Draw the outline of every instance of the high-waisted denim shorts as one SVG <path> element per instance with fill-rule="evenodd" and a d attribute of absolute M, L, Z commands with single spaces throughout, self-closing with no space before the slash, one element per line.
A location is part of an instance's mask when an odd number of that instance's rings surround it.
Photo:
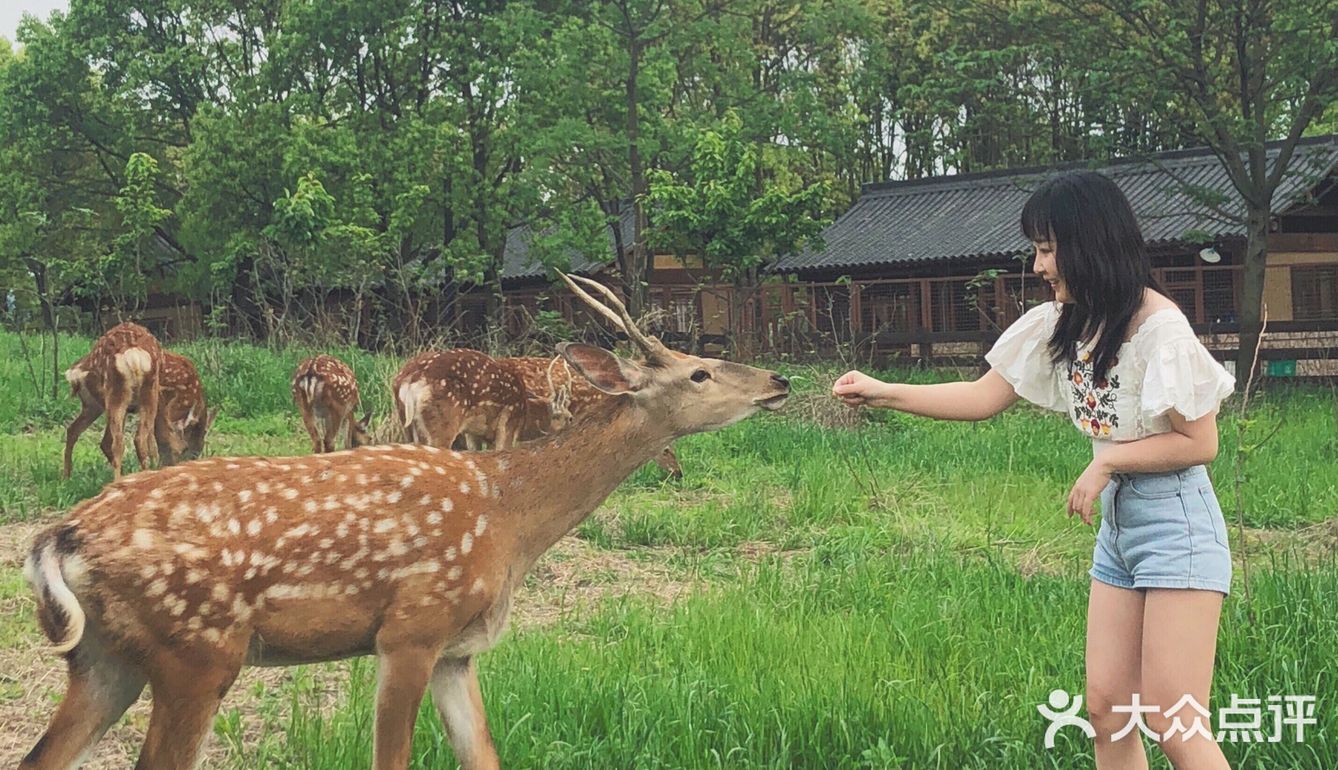
<path fill-rule="evenodd" d="M 1198 466 L 1179 471 L 1147 474 L 1136 473 L 1116 474 L 1101 496 L 1101 519 L 1090 576 L 1105 583 L 1128 589 L 1169 588 L 1214 590 L 1229 595 L 1232 567 L 1225 520 L 1205 468 Z"/>

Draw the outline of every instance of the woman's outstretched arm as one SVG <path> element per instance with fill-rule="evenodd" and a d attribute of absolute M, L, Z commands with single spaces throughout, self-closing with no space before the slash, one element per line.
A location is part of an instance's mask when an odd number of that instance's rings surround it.
<path fill-rule="evenodd" d="M 992 370 L 975 381 L 922 385 L 884 382 L 857 371 L 850 371 L 837 380 L 833 387 L 833 394 L 852 407 L 864 405 L 892 409 L 931 418 L 968 421 L 983 420 L 998 414 L 1018 400 L 1013 387 L 996 372 Z"/>

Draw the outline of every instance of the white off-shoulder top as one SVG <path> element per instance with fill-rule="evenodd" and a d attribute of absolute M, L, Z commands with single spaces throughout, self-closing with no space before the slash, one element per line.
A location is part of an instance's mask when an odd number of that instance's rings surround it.
<path fill-rule="evenodd" d="M 1104 380 L 1095 380 L 1090 346 L 1079 345 L 1075 362 L 1054 364 L 1048 344 L 1060 314 L 1058 303 L 1046 302 L 1032 309 L 1006 329 L 986 356 L 986 360 L 1014 389 L 1018 396 L 1049 410 L 1067 412 L 1075 426 L 1097 443 L 1128 441 L 1171 431 L 1169 412 L 1173 410 L 1191 421 L 1213 412 L 1234 389 L 1235 380 L 1201 343 L 1179 308 L 1164 308 L 1147 316 L 1128 342 L 1124 343 Z"/>

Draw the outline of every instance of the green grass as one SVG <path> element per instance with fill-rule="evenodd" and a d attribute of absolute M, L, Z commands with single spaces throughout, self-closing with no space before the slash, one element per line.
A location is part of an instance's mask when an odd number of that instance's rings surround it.
<path fill-rule="evenodd" d="M 673 580 L 697 587 L 671 602 L 649 592 L 562 613 L 550 625 L 521 627 L 480 661 L 490 722 L 506 767 L 581 768 L 1090 768 L 1090 745 L 1071 731 L 1052 752 L 1040 746 L 1046 724 L 1034 708 L 1056 687 L 1081 692 L 1087 578 L 1093 531 L 1063 515 L 1063 499 L 1090 456 L 1090 446 L 1059 416 L 1020 406 L 985 424 L 944 424 L 880 411 L 856 430 L 826 428 L 786 414 L 759 417 L 718 433 L 691 437 L 675 445 L 687 478 L 669 483 L 653 465 L 637 471 L 576 534 L 597 548 L 636 563 L 652 560 Z M 1302 744 L 1227 745 L 1234 768 L 1338 768 L 1335 662 L 1338 658 L 1338 565 L 1309 528 L 1338 514 L 1338 418 L 1330 389 L 1269 383 L 1248 426 L 1249 441 L 1274 434 L 1246 463 L 1245 522 L 1279 542 L 1311 547 L 1301 551 L 1278 546 L 1254 557 L 1248 603 L 1240 577 L 1223 619 L 1214 701 L 1282 694 L 1318 694 L 1318 722 Z M 239 695 L 249 706 L 225 708 L 217 727 L 235 767 L 362 768 L 369 762 L 373 666 L 366 660 L 331 667 L 295 669 L 284 684 Z M 14 334 L 0 335 L 0 523 L 51 515 L 96 492 L 111 476 L 97 448 L 100 423 L 78 444 L 73 479 L 59 479 L 63 426 L 77 409 L 64 390 L 55 403 L 34 393 Z M 223 407 L 206 450 L 212 454 L 295 454 L 308 447 L 287 390 L 292 369 L 306 352 L 204 340 L 179 348 L 199 365 L 210 401 Z M 400 362 L 360 351 L 337 351 L 352 363 L 374 414 L 388 414 L 386 384 Z M 1220 421 L 1223 450 L 1212 471 L 1236 539 L 1232 476 L 1238 430 L 1232 402 Z M 455 767 L 436 718 L 425 705 L 416 738 L 414 767 Z M 807 368 L 794 372 L 803 397 L 822 392 L 839 371 Z M 0 624 L 0 644 L 16 645 L 36 633 L 31 618 Z M 62 340 L 62 367 L 87 351 L 89 340 Z M 18 593 L 17 571 L 0 573 L 0 602 Z M 951 374 L 896 371 L 887 376 L 925 380 Z M 618 575 L 592 571 L 589 581 L 617 585 Z"/>

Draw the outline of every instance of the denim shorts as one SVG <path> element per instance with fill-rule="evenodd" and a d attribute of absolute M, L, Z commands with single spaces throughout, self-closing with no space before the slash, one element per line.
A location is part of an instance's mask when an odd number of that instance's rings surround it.
<path fill-rule="evenodd" d="M 1232 571 L 1226 524 L 1205 467 L 1201 466 L 1165 473 L 1116 473 L 1101 496 L 1101 521 L 1095 545 L 1091 576 L 1105 583 L 1128 589 L 1167 588 L 1214 590 L 1229 595 Z"/>

